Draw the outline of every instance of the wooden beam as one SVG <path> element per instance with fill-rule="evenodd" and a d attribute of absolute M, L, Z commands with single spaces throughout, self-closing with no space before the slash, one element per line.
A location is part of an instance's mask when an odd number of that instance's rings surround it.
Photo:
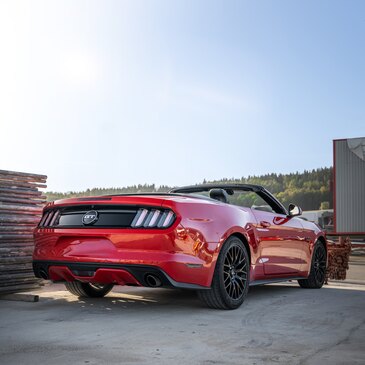
<path fill-rule="evenodd" d="M 47 179 L 47 176 L 45 175 L 29 173 L 20 172 L 5 170 L 0 170 L 0 174 L 10 176 L 24 177 L 28 178 L 37 179 Z"/>
<path fill-rule="evenodd" d="M 31 302 L 38 302 L 39 300 L 39 296 L 37 295 L 26 293 L 13 293 L 11 294 L 4 294 L 0 295 L 0 300 L 16 301 Z"/>

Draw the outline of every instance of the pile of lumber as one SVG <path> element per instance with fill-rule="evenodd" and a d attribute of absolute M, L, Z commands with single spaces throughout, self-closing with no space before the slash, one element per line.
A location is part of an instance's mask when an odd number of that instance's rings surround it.
<path fill-rule="evenodd" d="M 42 211 L 46 198 L 38 189 L 46 187 L 46 182 L 47 176 L 10 171 L 0 170 L 0 294 L 24 291 L 36 288 L 40 286 L 40 280 L 35 278 L 32 269 L 32 254 L 34 246 L 33 235 L 33 231 L 40 220 Z"/>
<path fill-rule="evenodd" d="M 340 237 L 338 244 L 333 241 L 328 240 L 328 265 L 326 275 L 326 284 L 330 280 L 346 280 L 346 272 L 349 268 L 349 257 L 351 253 L 351 242 L 349 237 Z"/>

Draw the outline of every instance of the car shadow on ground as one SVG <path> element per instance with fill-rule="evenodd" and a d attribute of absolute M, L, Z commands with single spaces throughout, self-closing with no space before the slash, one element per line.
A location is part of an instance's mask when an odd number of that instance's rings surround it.
<path fill-rule="evenodd" d="M 69 305 L 83 309 L 92 309 L 101 311 L 131 310 L 136 309 L 140 310 L 162 307 L 179 309 L 207 309 L 206 305 L 199 300 L 196 291 L 192 290 L 145 288 L 128 287 L 116 286 L 105 298 L 79 298 L 69 293 L 62 285 L 58 284 L 49 287 L 40 293 L 40 298 L 41 302 L 48 303 L 55 301 L 59 304 L 64 301 Z M 250 287 L 248 295 L 243 305 L 254 305 L 263 300 L 280 300 L 303 289 L 293 283 L 288 283 L 277 285 L 266 285 Z"/>

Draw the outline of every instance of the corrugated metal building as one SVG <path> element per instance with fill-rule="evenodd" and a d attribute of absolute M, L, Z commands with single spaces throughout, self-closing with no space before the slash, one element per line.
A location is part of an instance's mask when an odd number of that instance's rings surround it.
<path fill-rule="evenodd" d="M 365 235 L 365 137 L 363 138 L 342 139 L 333 141 L 334 155 L 334 206 L 335 218 L 334 227 L 335 233 L 342 234 Z"/>

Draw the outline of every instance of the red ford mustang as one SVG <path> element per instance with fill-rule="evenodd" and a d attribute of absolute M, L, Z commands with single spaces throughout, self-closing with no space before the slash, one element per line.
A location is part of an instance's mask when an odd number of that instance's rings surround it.
<path fill-rule="evenodd" d="M 121 195 L 64 199 L 47 204 L 42 218 L 34 233 L 35 247 L 33 258 L 33 268 L 36 276 L 56 282 L 64 282 L 69 291 L 78 296 L 101 297 L 107 294 L 114 285 L 121 285 L 196 289 L 200 298 L 211 308 L 232 309 L 239 307 L 247 296 L 248 286 L 296 279 L 303 288 L 320 288 L 324 284 L 327 261 L 327 246 L 324 232 L 316 225 L 296 217 L 301 214 L 301 209 L 291 203 L 287 211 L 280 202 L 261 186 L 236 184 L 215 185 L 207 184 L 173 189 L 170 193 Z"/>

